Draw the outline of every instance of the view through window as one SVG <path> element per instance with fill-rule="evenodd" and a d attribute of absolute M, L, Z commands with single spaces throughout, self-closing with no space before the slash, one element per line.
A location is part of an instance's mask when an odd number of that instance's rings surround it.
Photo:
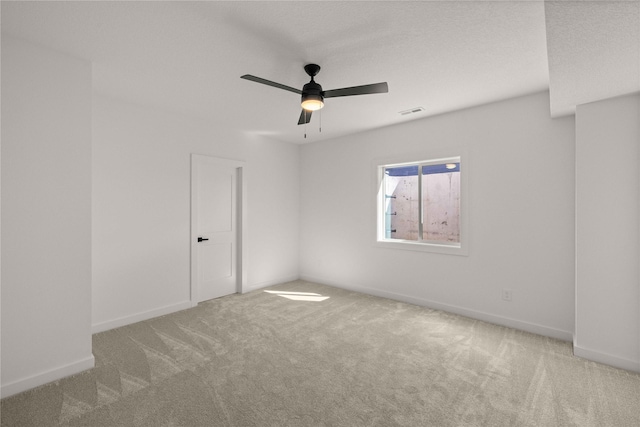
<path fill-rule="evenodd" d="M 383 240 L 409 241 L 449 245 L 460 245 L 460 199 L 461 193 L 460 166 L 460 157 L 431 161 L 383 166 L 383 197 L 384 233 Z"/>

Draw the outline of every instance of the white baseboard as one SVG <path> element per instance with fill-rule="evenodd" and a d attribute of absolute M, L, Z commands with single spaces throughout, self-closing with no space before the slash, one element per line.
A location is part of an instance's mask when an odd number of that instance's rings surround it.
<path fill-rule="evenodd" d="M 242 292 L 245 293 L 271 286 L 298 280 L 301 278 L 297 276 L 291 276 L 283 278 L 277 280 L 273 280 L 261 282 L 254 284 L 248 285 Z"/>
<path fill-rule="evenodd" d="M 324 279 L 307 276 L 302 276 L 301 279 L 308 281 L 323 284 L 322 283 L 343 289 L 381 297 L 417 305 L 452 313 L 479 320 L 524 331 L 557 339 L 569 342 L 573 340 L 573 333 L 533 323 L 527 322 L 452 305 L 437 302 L 417 297 L 381 290 L 337 283 L 333 283 Z"/>
<path fill-rule="evenodd" d="M 169 314 L 196 306 L 197 304 L 190 301 L 183 302 L 155 309 L 111 320 L 98 323 L 92 325 L 92 334 L 101 332 L 131 324 L 161 316 Z M 242 293 L 248 292 L 266 287 L 299 279 L 300 278 L 296 275 L 250 285 L 244 287 Z"/>
<path fill-rule="evenodd" d="M 573 351 L 575 356 L 592 361 L 627 370 L 636 372 L 640 372 L 640 361 L 635 361 L 619 357 L 605 353 L 584 348 L 576 345 L 574 341 Z"/>
<path fill-rule="evenodd" d="M 185 301 L 183 302 L 162 307 L 144 312 L 138 313 L 108 321 L 103 322 L 92 325 L 92 334 L 101 332 L 135 323 L 168 314 L 190 308 L 193 306 L 191 301 Z"/>
<path fill-rule="evenodd" d="M 0 398 L 5 398 L 31 389 L 84 371 L 95 367 L 95 360 L 93 354 L 76 362 L 22 379 L 13 382 L 8 384 L 3 384 L 0 389 Z"/>

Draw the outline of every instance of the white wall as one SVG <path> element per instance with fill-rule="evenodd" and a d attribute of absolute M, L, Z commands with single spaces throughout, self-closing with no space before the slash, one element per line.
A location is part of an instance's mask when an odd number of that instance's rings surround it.
<path fill-rule="evenodd" d="M 301 276 L 311 280 L 421 304 L 567 340 L 572 340 L 574 325 L 574 118 L 549 119 L 549 93 L 540 93 L 329 141 L 304 145 L 301 151 Z M 375 247 L 375 194 L 373 160 L 398 154 L 427 153 L 434 147 L 452 147 L 451 156 L 460 154 L 456 147 L 466 150 L 468 157 L 462 168 L 468 174 L 470 195 L 469 256 L 457 256 Z M 513 300 L 507 303 L 500 298 L 502 288 L 512 289 Z"/>
<path fill-rule="evenodd" d="M 576 239 L 576 331 L 574 343 L 574 354 L 623 368 L 640 371 L 640 234 L 639 230 L 640 204 L 640 95 L 605 100 L 578 106 L 576 113 Z"/>
<path fill-rule="evenodd" d="M 246 161 L 247 201 L 248 222 L 245 238 L 247 246 L 247 286 L 252 289 L 298 278 L 299 146 L 250 136 L 228 130 L 224 125 L 206 122 L 120 102 L 94 94 L 93 114 L 93 331 L 103 330 L 163 314 L 190 306 L 190 154 L 194 153 Z"/>
<path fill-rule="evenodd" d="M 94 361 L 91 351 L 91 69 L 89 63 L 3 36 L 2 41 L 2 348 L 2 397 L 93 367 Z"/>

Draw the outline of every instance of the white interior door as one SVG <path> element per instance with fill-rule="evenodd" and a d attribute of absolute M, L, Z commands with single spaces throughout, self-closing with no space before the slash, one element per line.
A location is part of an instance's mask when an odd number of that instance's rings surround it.
<path fill-rule="evenodd" d="M 234 293 L 239 291 L 238 257 L 239 215 L 242 197 L 239 197 L 242 162 L 192 154 L 192 199 L 191 203 L 192 221 L 191 233 L 192 293 L 192 304 Z"/>

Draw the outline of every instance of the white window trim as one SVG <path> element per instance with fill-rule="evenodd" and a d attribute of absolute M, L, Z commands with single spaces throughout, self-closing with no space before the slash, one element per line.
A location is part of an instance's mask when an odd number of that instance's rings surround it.
<path fill-rule="evenodd" d="M 468 196 L 469 157 L 464 149 L 430 149 L 420 153 L 404 154 L 373 160 L 374 177 L 374 222 L 376 226 L 374 232 L 374 245 L 381 248 L 418 251 L 453 255 L 468 256 L 469 251 L 468 238 L 469 209 Z M 461 187 L 460 202 L 460 242 L 455 244 L 435 243 L 431 242 L 384 238 L 385 217 L 383 214 L 384 210 L 385 194 L 383 186 L 384 168 L 389 167 L 420 163 L 444 163 L 448 160 L 459 158 L 461 168 L 460 183 Z"/>

